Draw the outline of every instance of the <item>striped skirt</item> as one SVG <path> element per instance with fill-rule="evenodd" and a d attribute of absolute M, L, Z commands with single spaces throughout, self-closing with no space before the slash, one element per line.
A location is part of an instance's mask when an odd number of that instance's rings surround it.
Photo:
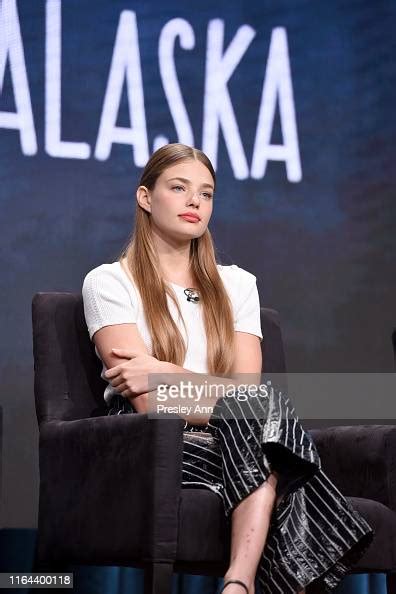
<path fill-rule="evenodd" d="M 310 594 L 331 592 L 362 555 L 372 541 L 374 533 L 369 524 L 350 504 L 321 469 L 321 462 L 313 440 L 300 423 L 289 398 L 271 387 L 266 398 L 258 397 L 246 398 L 246 394 L 236 391 L 233 396 L 220 397 L 206 426 L 188 425 L 183 435 L 183 453 L 182 486 L 208 488 L 222 499 L 225 514 L 228 519 L 237 505 L 265 481 L 274 470 L 279 474 L 277 489 L 278 504 L 274 505 L 266 541 L 256 574 L 256 594 L 296 594 L 309 585 Z M 114 395 L 108 414 L 119 414 L 135 412 L 132 406 L 123 396 Z"/>

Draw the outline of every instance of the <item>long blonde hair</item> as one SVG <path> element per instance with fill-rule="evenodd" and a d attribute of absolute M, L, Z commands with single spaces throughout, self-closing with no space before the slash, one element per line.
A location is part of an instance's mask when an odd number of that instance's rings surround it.
<path fill-rule="evenodd" d="M 166 294 L 172 298 L 181 318 L 180 308 L 172 287 L 164 280 L 153 240 L 149 213 L 136 202 L 135 220 L 132 236 L 118 259 L 126 258 L 126 264 L 140 293 L 147 324 L 152 340 L 152 355 L 158 359 L 182 366 L 185 358 L 186 348 L 182 335 L 169 311 Z M 210 232 L 208 227 L 200 237 L 191 239 L 190 250 L 190 267 L 194 285 L 199 290 L 203 311 L 203 318 L 207 341 L 207 363 L 208 373 L 227 376 L 232 373 L 234 354 L 234 330 L 232 305 L 217 268 L 215 250 Z M 153 190 L 157 179 L 167 168 L 181 162 L 195 159 L 203 163 L 211 173 L 214 183 L 216 181 L 214 169 L 208 157 L 201 150 L 178 143 L 174 143 L 163 146 L 152 154 L 143 171 L 139 184 Z"/>

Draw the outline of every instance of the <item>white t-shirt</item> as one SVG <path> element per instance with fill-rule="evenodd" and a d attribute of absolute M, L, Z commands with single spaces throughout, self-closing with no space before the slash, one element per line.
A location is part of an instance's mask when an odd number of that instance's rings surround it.
<path fill-rule="evenodd" d="M 95 332 L 105 326 L 127 323 L 135 323 L 147 347 L 149 354 L 152 354 L 152 342 L 145 318 L 139 291 L 122 267 L 120 262 L 106 263 L 91 270 L 84 278 L 82 290 L 85 317 L 91 341 Z M 218 270 L 231 300 L 234 316 L 234 330 L 255 334 L 262 340 L 260 317 L 260 304 L 255 275 L 234 264 L 228 266 L 218 265 Z M 169 310 L 185 341 L 187 349 L 183 367 L 193 372 L 208 373 L 207 362 L 207 343 L 203 320 L 201 302 L 188 302 L 183 287 L 174 283 L 170 283 L 175 292 L 187 330 L 187 336 L 182 322 L 178 317 L 177 310 L 171 298 L 167 296 Z M 109 382 L 104 394 L 105 401 L 109 404 L 116 391 Z M 103 366 L 101 376 L 107 382 L 104 374 L 107 368 L 102 360 Z M 100 357 L 95 346 L 96 355 Z"/>

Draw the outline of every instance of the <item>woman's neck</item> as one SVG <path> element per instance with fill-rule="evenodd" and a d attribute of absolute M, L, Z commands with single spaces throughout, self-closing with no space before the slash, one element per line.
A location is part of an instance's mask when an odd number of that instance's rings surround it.
<path fill-rule="evenodd" d="M 174 283 L 181 286 L 188 287 L 194 287 L 194 281 L 191 276 L 190 269 L 182 273 L 178 270 L 169 268 L 168 271 L 162 267 L 164 281 L 165 280 L 170 283 Z M 121 265 L 130 278 L 130 275 L 126 257 L 121 258 Z"/>

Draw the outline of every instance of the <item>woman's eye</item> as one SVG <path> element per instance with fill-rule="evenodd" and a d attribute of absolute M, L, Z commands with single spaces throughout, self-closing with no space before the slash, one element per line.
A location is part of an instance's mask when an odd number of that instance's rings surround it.
<path fill-rule="evenodd" d="M 212 199 L 213 196 L 214 195 L 209 192 L 202 192 L 201 194 L 205 200 L 209 200 Z M 186 189 L 182 186 L 178 185 L 175 185 L 171 187 L 173 188 L 171 189 L 176 190 L 179 192 L 179 190 L 185 191 L 183 190 Z"/>

